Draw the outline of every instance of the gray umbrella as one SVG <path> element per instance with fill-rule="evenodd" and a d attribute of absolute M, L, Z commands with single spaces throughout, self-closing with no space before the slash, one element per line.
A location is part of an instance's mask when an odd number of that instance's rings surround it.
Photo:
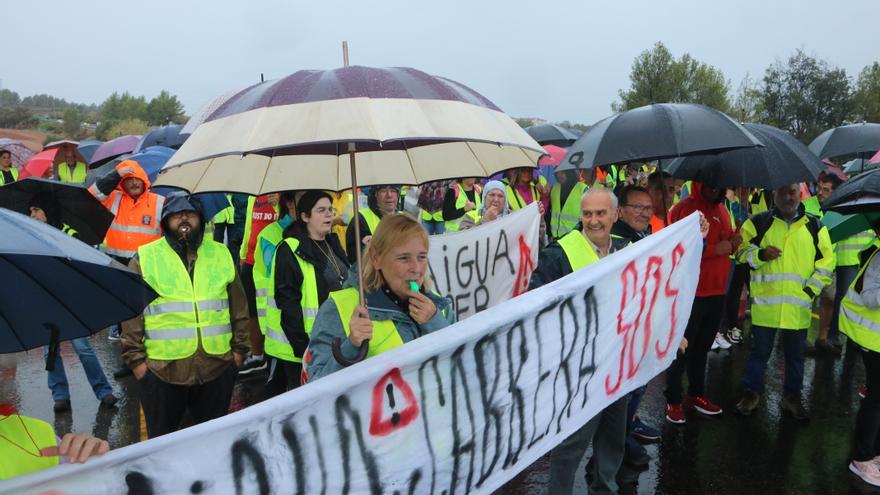
<path fill-rule="evenodd" d="M 858 155 L 862 158 L 868 158 L 873 153 L 880 149 L 880 124 L 874 123 L 860 123 L 841 126 L 825 131 L 812 141 L 808 148 L 820 158 L 830 158 L 848 155 Z"/>
<path fill-rule="evenodd" d="M 737 149 L 714 155 L 695 155 L 673 159 L 668 165 L 664 164 L 663 169 L 678 178 L 696 180 L 717 187 L 729 187 L 742 186 L 775 189 L 784 185 L 815 180 L 821 172 L 825 170 L 825 164 L 803 144 L 788 133 L 772 126 L 757 124 L 744 124 L 744 127 L 763 143 L 763 147 Z"/>
<path fill-rule="evenodd" d="M 618 114 L 600 121 L 584 133 L 570 148 L 563 162 L 556 170 L 560 171 L 591 168 L 604 165 L 646 161 L 699 154 L 716 153 L 734 149 L 762 146 L 761 142 L 727 115 L 704 105 L 675 103 L 649 105 Z"/>
<path fill-rule="evenodd" d="M 528 127 L 524 129 L 533 139 L 543 146 L 546 145 L 553 145 L 563 147 L 567 147 L 574 143 L 582 133 L 579 131 L 553 124 L 542 124 Z"/>

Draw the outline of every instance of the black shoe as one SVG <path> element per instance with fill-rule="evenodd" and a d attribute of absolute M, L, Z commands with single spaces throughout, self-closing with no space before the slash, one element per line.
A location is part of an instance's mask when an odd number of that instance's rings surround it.
<path fill-rule="evenodd" d="M 100 408 L 110 409 L 114 408 L 117 402 L 118 402 L 118 398 L 111 393 L 104 397 L 100 401 Z"/>
<path fill-rule="evenodd" d="M 250 354 L 244 361 L 241 366 L 238 367 L 238 374 L 245 375 L 255 373 L 266 372 L 267 368 L 267 360 L 263 357 L 257 358 Z"/>
<path fill-rule="evenodd" d="M 782 412 L 786 415 L 788 415 L 798 421 L 804 422 L 809 421 L 809 416 L 802 404 L 799 395 L 791 394 L 785 394 L 782 400 L 781 405 Z"/>
<path fill-rule="evenodd" d="M 133 374 L 132 370 L 127 367 L 124 367 L 117 370 L 113 373 L 114 378 L 119 379 L 129 376 L 133 375 Z"/>
<path fill-rule="evenodd" d="M 651 456 L 648 454 L 646 449 L 633 438 L 629 437 L 626 442 L 626 446 L 624 460 L 625 464 L 639 470 L 646 470 L 651 460 Z"/>
<path fill-rule="evenodd" d="M 757 393 L 749 389 L 744 389 L 742 397 L 735 407 L 739 415 L 750 416 L 758 406 L 760 399 L 760 394 Z"/>
<path fill-rule="evenodd" d="M 822 340 L 817 340 L 815 346 L 816 351 L 823 354 L 830 355 L 834 357 L 839 357 L 841 354 L 841 349 L 835 346 L 830 339 L 826 339 Z"/>
<path fill-rule="evenodd" d="M 71 410 L 71 403 L 69 399 L 64 400 L 55 400 L 53 408 L 55 413 L 67 412 Z"/>
<path fill-rule="evenodd" d="M 809 342 L 807 342 L 805 346 L 805 355 L 810 357 L 814 357 L 817 356 L 817 346 Z"/>

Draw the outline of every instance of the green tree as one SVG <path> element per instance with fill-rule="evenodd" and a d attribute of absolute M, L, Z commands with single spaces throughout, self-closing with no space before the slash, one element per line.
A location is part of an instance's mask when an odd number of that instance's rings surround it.
<path fill-rule="evenodd" d="M 761 90 L 757 83 L 747 74 L 741 82 L 730 111 L 731 117 L 740 122 L 759 122 L 761 117 Z"/>
<path fill-rule="evenodd" d="M 725 112 L 729 110 L 728 83 L 719 69 L 695 59 L 686 53 L 676 60 L 662 42 L 657 42 L 651 50 L 644 51 L 634 60 L 630 76 L 630 89 L 619 91 L 620 100 L 612 104 L 612 111 L 619 112 L 654 103 L 674 102 L 679 103 L 701 103 Z"/>
<path fill-rule="evenodd" d="M 147 104 L 146 99 L 142 96 L 136 97 L 126 92 L 119 94 L 115 92 L 101 104 L 100 111 L 100 117 L 102 121 L 120 121 L 130 119 L 138 119 L 143 121 L 147 121 Z"/>
<path fill-rule="evenodd" d="M 873 64 L 865 67 L 860 73 L 855 86 L 855 90 L 853 96 L 853 111 L 855 116 L 860 120 L 871 122 L 880 122 L 880 63 L 874 62 Z"/>
<path fill-rule="evenodd" d="M 103 136 L 99 136 L 99 139 L 106 140 L 110 140 L 121 136 L 130 135 L 142 135 L 149 131 L 149 126 L 143 121 L 139 119 L 125 119 L 114 124 L 106 130 Z"/>
<path fill-rule="evenodd" d="M 16 92 L 6 89 L 0 89 L 0 108 L 5 108 L 17 106 L 21 103 L 20 96 Z"/>
<path fill-rule="evenodd" d="M 184 116 L 183 106 L 175 96 L 164 90 L 160 94 L 152 99 L 147 106 L 146 111 L 147 122 L 152 125 L 166 125 L 173 122 L 177 122 Z"/>
<path fill-rule="evenodd" d="M 809 142 L 824 130 L 840 125 L 852 117 L 852 94 L 850 82 L 844 70 L 830 67 L 827 62 L 812 57 L 798 49 L 785 63 L 778 61 L 766 69 L 760 94 L 760 117 L 763 122 L 786 130 L 805 142 Z"/>
<path fill-rule="evenodd" d="M 82 111 L 75 107 L 72 107 L 65 110 L 63 116 L 63 128 L 65 135 L 72 139 L 80 139 L 82 136 L 82 126 L 84 119 Z"/>
<path fill-rule="evenodd" d="M 0 127 L 22 129 L 27 129 L 35 126 L 37 122 L 32 113 L 28 108 L 21 106 L 16 106 L 12 107 L 0 107 Z"/>

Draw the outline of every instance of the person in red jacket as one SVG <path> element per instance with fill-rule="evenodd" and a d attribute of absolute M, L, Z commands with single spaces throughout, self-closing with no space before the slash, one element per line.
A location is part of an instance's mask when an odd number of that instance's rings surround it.
<path fill-rule="evenodd" d="M 686 352 L 678 356 L 667 371 L 667 387 L 665 393 L 667 400 L 666 419 L 673 423 L 680 424 L 685 423 L 684 405 L 704 414 L 713 415 L 721 414 L 722 409 L 704 397 L 704 386 L 707 355 L 714 340 L 723 308 L 731 264 L 729 256 L 736 250 L 741 240 L 732 227 L 729 214 L 722 204 L 725 194 L 725 190 L 694 182 L 689 196 L 677 204 L 669 213 L 670 222 L 675 222 L 697 211 L 704 215 L 709 225 L 708 233 L 705 237 L 697 290 L 685 333 L 688 344 Z M 688 396 L 682 401 L 682 376 L 686 369 L 689 381 Z"/>

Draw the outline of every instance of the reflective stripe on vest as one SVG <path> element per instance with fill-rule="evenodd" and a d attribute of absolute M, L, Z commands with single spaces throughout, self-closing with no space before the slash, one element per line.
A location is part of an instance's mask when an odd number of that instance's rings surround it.
<path fill-rule="evenodd" d="M 856 266 L 860 264 L 859 256 L 860 252 L 869 247 L 877 236 L 870 229 L 851 236 L 838 242 L 835 246 L 835 250 L 837 258 L 837 266 Z"/>
<path fill-rule="evenodd" d="M 875 240 L 872 246 L 874 251 L 864 264 L 848 289 L 846 294 L 841 303 L 839 323 L 840 330 L 860 346 L 874 352 L 880 352 L 880 308 L 870 308 L 865 306 L 860 294 L 856 290 L 857 285 L 862 279 L 867 268 L 873 259 L 877 255 L 880 242 Z"/>
<path fill-rule="evenodd" d="M 276 302 L 275 295 L 275 283 L 269 283 L 266 301 L 266 339 L 264 345 L 264 351 L 269 355 L 286 361 L 297 362 L 302 362 L 302 357 L 296 357 L 293 349 L 282 328 L 282 313 Z M 288 245 L 296 260 L 303 275 L 303 281 L 300 289 L 301 297 L 300 305 L 303 317 L 303 325 L 306 335 L 310 335 L 320 305 L 314 265 L 306 261 L 296 254 L 299 243 L 297 239 L 288 237 L 282 241 Z M 269 280 L 274 281 L 277 262 L 273 261 Z"/>
<path fill-rule="evenodd" d="M 369 342 L 369 350 L 367 354 L 367 358 L 389 351 L 394 348 L 403 345 L 403 341 L 392 320 L 377 320 L 372 318 L 372 337 Z M 349 325 L 350 319 L 359 301 L 358 289 L 354 288 L 349 288 L 332 292 L 328 295 L 335 303 L 345 334 L 350 336 L 350 329 Z"/>
<path fill-rule="evenodd" d="M 561 238 L 557 242 L 562 248 L 568 260 L 573 272 L 599 261 L 599 257 L 581 231 L 577 230 L 573 230 Z"/>
<path fill-rule="evenodd" d="M 104 243 L 109 254 L 130 258 L 137 251 L 138 247 L 161 238 L 161 217 L 164 206 L 164 197 L 146 191 L 136 202 L 119 190 L 114 190 L 110 196 L 111 200 L 108 209 L 114 214 L 114 219 L 107 232 Z M 92 191 L 100 200 L 101 196 L 96 193 L 97 189 L 94 183 Z M 151 208 L 150 204 L 152 201 L 156 202 Z"/>
<path fill-rule="evenodd" d="M 230 253 L 224 245 L 209 239 L 204 239 L 198 249 L 194 272 L 191 278 L 179 256 L 163 237 L 139 248 L 138 252 L 142 273 L 145 280 L 160 296 L 144 309 L 145 345 L 148 359 L 158 360 L 174 360 L 187 358 L 195 353 L 200 342 L 206 353 L 214 355 L 222 355 L 230 351 L 232 334 L 227 287 L 235 279 L 235 271 Z"/>
<path fill-rule="evenodd" d="M 480 188 L 476 184 L 473 186 L 475 202 L 475 208 L 456 219 L 445 221 L 445 232 L 455 232 L 460 229 L 460 225 L 465 216 L 469 216 L 474 220 L 474 224 L 478 223 L 480 218 L 479 212 L 482 207 L 482 201 Z M 453 185 L 455 193 L 455 209 L 463 209 L 469 200 L 462 186 L 457 182 Z"/>
<path fill-rule="evenodd" d="M 585 184 L 578 182 L 571 190 L 563 205 L 560 205 L 561 201 L 561 184 L 555 184 L 551 190 L 550 197 L 551 208 L 550 234 L 554 239 L 558 239 L 575 228 L 577 224 L 581 219 L 580 201 L 587 187 Z"/>
<path fill-rule="evenodd" d="M 253 254 L 254 264 L 253 272 L 253 277 L 256 294 L 256 307 L 258 319 L 258 323 L 261 333 L 265 335 L 266 331 L 266 298 L 268 294 L 268 286 L 270 281 L 266 264 L 263 253 L 262 242 L 264 240 L 276 246 L 282 241 L 283 235 L 283 229 L 279 220 L 268 225 L 258 234 Z M 270 282 L 274 284 L 274 279 Z"/>
<path fill-rule="evenodd" d="M 76 163 L 71 174 L 70 167 L 66 162 L 59 164 L 57 168 L 59 181 L 66 183 L 74 183 L 85 184 L 87 177 L 87 167 L 85 163 L 79 162 Z"/>
<path fill-rule="evenodd" d="M 33 451 L 58 445 L 53 427 L 49 424 L 38 419 L 16 414 L 12 416 L 0 416 L 0 472 L 0 480 L 6 479 L 46 469 L 58 465 L 61 458 L 57 456 L 38 456 Z"/>

